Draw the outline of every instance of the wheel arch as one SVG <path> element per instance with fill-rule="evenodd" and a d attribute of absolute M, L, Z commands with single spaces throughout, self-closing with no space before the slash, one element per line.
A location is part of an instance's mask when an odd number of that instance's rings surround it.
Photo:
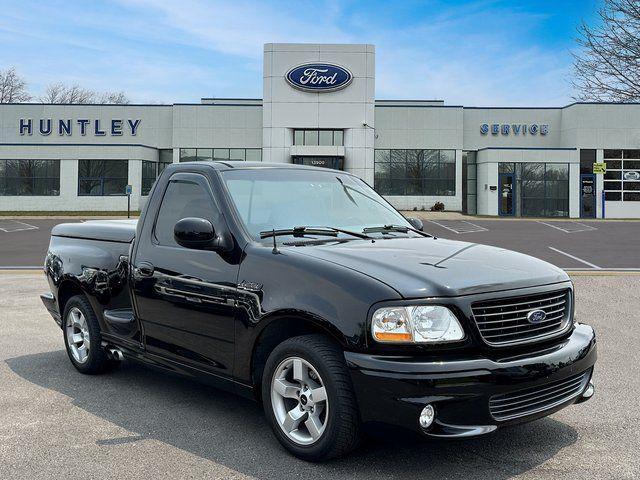
<path fill-rule="evenodd" d="M 251 353 L 250 372 L 251 382 L 254 388 L 255 395 L 259 399 L 261 395 L 260 387 L 266 360 L 274 349 L 285 340 L 302 335 L 315 334 L 321 334 L 338 343 L 343 350 L 347 343 L 344 336 L 335 325 L 303 312 L 283 312 L 262 321 L 266 323 L 256 336 Z"/>
<path fill-rule="evenodd" d="M 58 287 L 57 298 L 59 311 L 61 316 L 63 316 L 66 305 L 70 298 L 77 295 L 86 295 L 86 292 L 82 288 L 79 282 L 75 280 L 69 279 L 64 279 Z"/>

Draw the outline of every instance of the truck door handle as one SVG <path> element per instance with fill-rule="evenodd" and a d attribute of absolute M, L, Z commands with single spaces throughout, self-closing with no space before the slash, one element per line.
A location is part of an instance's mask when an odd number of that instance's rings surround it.
<path fill-rule="evenodd" d="M 154 271 L 154 267 L 151 263 L 147 262 L 140 262 L 136 268 L 135 266 L 134 272 L 136 276 L 145 277 L 149 277 L 153 275 Z"/>

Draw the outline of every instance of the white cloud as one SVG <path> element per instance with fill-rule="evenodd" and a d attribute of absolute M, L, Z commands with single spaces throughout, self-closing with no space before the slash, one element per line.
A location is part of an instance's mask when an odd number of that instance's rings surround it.
<path fill-rule="evenodd" d="M 570 102 L 570 90 L 567 80 L 571 59 L 564 48 L 549 49 L 543 40 L 535 37 L 546 17 L 524 11 L 516 4 L 509 6 L 486 0 L 460 5 L 434 0 L 418 6 L 400 3 L 372 5 L 330 0 L 326 2 L 284 1 L 271 2 L 183 0 L 119 0 L 117 4 L 39 2 L 20 7 L 21 1 L 8 8 L 0 20 L 0 58 L 23 65 L 25 72 L 36 77 L 29 80 L 37 90 L 53 80 L 76 81 L 90 88 L 125 90 L 137 101 L 196 101 L 201 96 L 261 96 L 262 44 L 269 42 L 345 43 L 375 43 L 377 51 L 377 98 L 440 98 L 451 104 L 480 105 L 556 105 Z"/>
<path fill-rule="evenodd" d="M 240 1 L 236 2 L 222 1 L 187 0 L 176 2 L 165 0 L 122 0 L 122 4 L 128 7 L 137 7 L 140 11 L 155 12 L 165 25 L 187 36 L 177 41 L 196 43 L 200 48 L 206 48 L 223 53 L 255 58 L 262 55 L 262 43 L 275 42 L 300 42 L 311 43 L 321 41 L 333 43 L 340 43 L 352 41 L 350 35 L 335 26 L 331 20 L 339 16 L 339 9 L 334 2 L 328 10 L 331 14 L 318 16 L 314 8 L 306 8 L 305 2 L 277 2 L 273 3 Z M 317 10 L 324 10 L 323 6 Z"/>
<path fill-rule="evenodd" d="M 371 42 L 377 45 L 377 95 L 381 98 L 443 98 L 449 103 L 501 105 L 537 105 L 560 104 L 569 101 L 570 93 L 566 80 L 569 58 L 566 52 L 544 51 L 531 42 L 532 29 L 546 18 L 542 15 L 522 12 L 516 7 L 511 10 L 505 8 L 496 16 L 494 2 L 482 1 L 460 6 L 445 7 L 425 20 L 409 21 L 411 28 L 399 27 L 372 13 L 362 12 L 348 16 L 339 2 L 321 3 L 211 2 L 189 0 L 178 3 L 163 0 L 133 0 L 125 3 L 148 11 L 157 12 L 165 25 L 185 36 L 180 40 L 222 53 L 244 57 L 260 65 L 262 44 L 266 42 Z"/>

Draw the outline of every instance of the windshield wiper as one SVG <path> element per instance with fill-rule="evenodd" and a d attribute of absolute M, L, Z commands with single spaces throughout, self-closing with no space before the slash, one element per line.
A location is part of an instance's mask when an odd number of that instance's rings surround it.
<path fill-rule="evenodd" d="M 301 237 L 305 235 L 319 235 L 335 237 L 340 233 L 356 237 L 361 239 L 372 240 L 374 239 L 365 233 L 356 232 L 349 230 L 333 227 L 312 227 L 300 226 L 290 229 L 286 229 L 266 231 L 260 232 L 260 236 L 262 239 L 271 237 L 289 235 L 296 237 Z"/>
<path fill-rule="evenodd" d="M 319 235 L 337 237 L 338 233 L 335 229 L 323 228 L 316 228 L 301 226 L 290 228 L 291 229 L 269 230 L 260 232 L 260 238 L 266 238 L 289 235 L 287 236 L 301 237 L 307 235 Z"/>
<path fill-rule="evenodd" d="M 353 236 L 359 238 L 369 240 L 374 240 L 372 236 L 367 235 L 365 231 L 362 233 L 335 227 L 325 227 L 337 232 Z"/>
<path fill-rule="evenodd" d="M 407 233 L 410 231 L 421 235 L 425 237 L 432 237 L 432 235 L 412 227 L 397 225 L 385 225 L 381 226 L 369 227 L 363 229 L 363 233 L 367 234 L 370 233 L 385 233 L 392 232 Z"/>

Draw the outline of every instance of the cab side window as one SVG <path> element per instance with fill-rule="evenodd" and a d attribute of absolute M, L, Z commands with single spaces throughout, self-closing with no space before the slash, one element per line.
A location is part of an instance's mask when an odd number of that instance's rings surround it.
<path fill-rule="evenodd" d="M 165 246 L 178 246 L 174 238 L 174 226 L 180 220 L 187 217 L 203 218 L 210 221 L 216 227 L 220 215 L 206 189 L 200 184 L 194 181 L 182 180 L 171 180 L 165 192 L 159 211 L 155 227 L 155 236 L 158 244 Z"/>

